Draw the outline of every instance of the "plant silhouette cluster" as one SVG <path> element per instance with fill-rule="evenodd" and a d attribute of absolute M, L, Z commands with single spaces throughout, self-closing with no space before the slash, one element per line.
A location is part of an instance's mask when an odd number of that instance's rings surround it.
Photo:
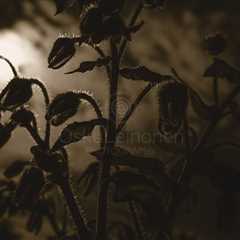
<path fill-rule="evenodd" d="M 151 240 L 174 239 L 173 228 L 177 211 L 182 202 L 191 200 L 193 196 L 191 181 L 194 176 L 207 176 L 213 185 L 222 191 L 222 200 L 219 212 L 219 225 L 222 229 L 231 228 L 231 222 L 227 224 L 225 218 L 235 194 L 240 191 L 239 184 L 240 175 L 238 171 L 228 168 L 213 160 L 213 153 L 223 146 L 216 144 L 209 144 L 208 139 L 221 120 L 230 115 L 238 119 L 240 115 L 236 98 L 240 92 L 239 78 L 240 72 L 219 57 L 227 46 L 225 38 L 219 33 L 204 38 L 204 46 L 212 58 L 212 62 L 202 76 L 213 80 L 213 94 L 214 102 L 210 104 L 205 103 L 199 94 L 186 83 L 173 68 L 168 75 L 155 72 L 144 66 L 138 66 L 134 68 L 122 67 L 121 60 L 124 55 L 127 43 L 133 39 L 135 33 L 141 30 L 144 23 L 137 18 L 146 7 L 152 10 L 163 9 L 166 2 L 162 0 L 150 0 L 136 1 L 136 8 L 129 24 L 125 23 L 121 13 L 126 0 L 55 0 L 58 14 L 62 13 L 67 7 L 78 6 L 82 11 L 80 25 L 80 37 L 63 37 L 56 39 L 50 52 L 48 60 L 50 69 L 59 69 L 71 60 L 76 54 L 76 49 L 84 44 L 99 54 L 99 58 L 81 62 L 78 68 L 71 71 L 66 74 L 84 73 L 103 67 L 110 87 L 108 116 L 104 117 L 99 105 L 94 97 L 83 91 L 70 91 L 59 94 L 54 99 L 50 99 L 46 88 L 43 83 L 36 79 L 28 79 L 20 77 L 14 67 L 8 59 L 1 57 L 11 67 L 14 77 L 0 93 L 0 114 L 11 113 L 8 122 L 0 124 L 0 146 L 7 144 L 14 130 L 19 127 L 25 128 L 35 141 L 35 145 L 31 147 L 32 161 L 14 161 L 4 172 L 5 178 L 0 181 L 0 216 L 28 213 L 27 230 L 38 235 L 42 228 L 43 219 L 48 219 L 56 235 L 50 239 L 76 240 L 81 239 L 87 240 L 128 239 Z M 159 133 L 166 139 L 176 139 L 175 145 L 169 145 L 168 151 L 175 153 L 175 159 L 167 163 L 159 159 L 137 156 L 115 144 L 117 137 L 144 97 L 155 87 L 158 87 L 159 119 Z M 99 127 L 101 138 L 99 149 L 91 153 L 97 160 L 91 163 L 78 179 L 76 184 L 85 183 L 81 196 L 86 199 L 97 187 L 98 191 L 96 202 L 96 218 L 89 222 L 74 193 L 68 165 L 70 160 L 67 153 L 67 147 L 92 134 L 93 130 Z M 123 117 L 118 122 L 117 101 L 119 77 L 134 81 L 144 81 L 147 85 L 137 97 Z M 26 105 L 33 96 L 33 86 L 38 86 L 43 94 L 46 106 L 45 120 L 46 124 L 44 137 L 39 133 L 37 120 L 33 112 L 28 109 Z M 51 128 L 60 126 L 75 116 L 84 101 L 90 103 L 97 117 L 86 121 L 75 121 L 66 126 L 53 144 L 50 140 Z M 110 222 L 108 210 L 109 201 L 127 204 L 132 220 L 132 224 Z M 68 210 L 75 226 L 74 231 L 69 231 L 67 215 L 59 219 L 53 197 L 50 193 L 56 189 L 61 190 Z M 201 136 L 195 131 L 189 120 L 189 107 L 191 107 L 200 120 L 205 120 L 209 123 Z M 219 79 L 224 79 L 233 85 L 233 89 L 225 97 L 219 96 Z M 226 144 L 239 148 L 237 144 L 233 142 Z M 174 149 L 181 146 L 181 151 Z"/>

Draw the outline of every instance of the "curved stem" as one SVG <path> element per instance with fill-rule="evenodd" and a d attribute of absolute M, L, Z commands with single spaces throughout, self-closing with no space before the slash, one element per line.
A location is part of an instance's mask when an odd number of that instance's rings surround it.
<path fill-rule="evenodd" d="M 82 217 L 79 209 L 75 199 L 70 185 L 68 180 L 64 179 L 63 179 L 62 183 L 59 184 L 60 187 L 66 200 L 67 204 L 74 222 L 76 225 L 78 233 L 81 239 L 90 239 L 90 234 L 86 226 L 85 225 L 84 219 Z"/>
<path fill-rule="evenodd" d="M 130 108 L 120 122 L 117 128 L 116 133 L 117 134 L 121 133 L 120 132 L 127 122 L 132 115 L 135 110 L 144 97 L 149 93 L 152 88 L 156 86 L 156 84 L 150 83 L 144 88 L 144 89 L 137 97 L 134 102 L 131 106 Z"/>
<path fill-rule="evenodd" d="M 6 63 L 7 61 L 7 63 L 10 67 L 13 73 L 14 77 L 18 77 L 18 74 L 14 66 L 11 62 L 9 62 L 11 61 L 6 58 L 2 56 L 0 56 L 0 59 L 4 60 Z"/>
<path fill-rule="evenodd" d="M 31 79 L 31 82 L 36 85 L 40 88 L 44 97 L 46 107 L 46 111 L 48 110 L 48 106 L 50 102 L 49 96 L 46 88 L 44 84 L 40 81 L 36 79 Z M 51 126 L 50 121 L 46 121 L 45 136 L 45 140 L 47 148 L 49 148 L 49 144 L 51 131 Z"/>
<path fill-rule="evenodd" d="M 29 126 L 26 126 L 26 128 L 32 137 L 38 145 L 44 147 L 45 145 L 44 141 L 43 141 L 35 129 L 35 127 L 34 129 L 31 125 L 27 125 Z"/>
<path fill-rule="evenodd" d="M 141 0 L 140 1 L 135 11 L 134 15 L 133 15 L 129 24 L 129 27 L 132 27 L 135 23 L 143 8 L 143 4 Z M 123 42 L 120 47 L 119 54 L 119 59 L 121 59 L 125 50 L 125 49 L 127 45 L 127 39 L 124 39 Z"/>
<path fill-rule="evenodd" d="M 94 110 L 96 114 L 98 119 L 103 119 L 103 115 L 96 101 L 90 96 L 84 93 L 79 93 L 79 98 L 82 99 L 86 100 L 89 104 L 90 103 Z M 101 148 L 103 148 L 105 143 L 105 132 L 104 127 L 100 127 L 101 140 L 100 144 Z"/>

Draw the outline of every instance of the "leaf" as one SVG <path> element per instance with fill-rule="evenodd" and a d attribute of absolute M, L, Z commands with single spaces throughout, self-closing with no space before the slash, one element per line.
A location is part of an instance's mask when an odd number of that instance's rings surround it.
<path fill-rule="evenodd" d="M 83 172 L 78 180 L 78 183 L 82 183 L 83 182 L 84 191 L 83 195 L 86 197 L 90 194 L 91 194 L 94 189 L 96 186 L 98 182 L 99 164 L 98 162 L 94 162 L 90 164 L 89 165 L 84 172 Z"/>
<path fill-rule="evenodd" d="M 145 198 L 153 194 L 158 194 L 159 190 L 160 190 L 158 186 L 152 181 L 148 179 L 143 175 L 128 171 L 119 171 L 112 175 L 112 180 L 114 183 L 116 188 L 114 194 L 114 201 L 120 202 L 132 200 L 136 201 L 142 204 L 143 204 L 146 199 Z"/>
<path fill-rule="evenodd" d="M 79 98 L 79 94 L 74 92 L 68 91 L 70 92 L 63 93 L 56 96 L 53 100 L 48 107 L 48 110 L 46 116 L 46 120 L 51 121 L 52 125 L 57 126 L 61 125 L 63 123 L 67 120 L 75 115 L 81 102 Z"/>
<path fill-rule="evenodd" d="M 203 76 L 205 77 L 220 78 L 224 78 L 230 82 L 237 83 L 239 82 L 240 74 L 239 70 L 236 69 L 231 66 L 223 60 L 222 60 L 218 58 L 214 58 L 214 62 L 207 68 Z"/>
<path fill-rule="evenodd" d="M 65 65 L 75 54 L 76 50 L 75 47 L 75 43 L 78 42 L 80 46 L 81 44 L 84 40 L 80 38 L 73 38 L 59 37 L 54 43 L 51 51 L 48 57 L 48 67 L 54 69 L 58 69 Z"/>
<path fill-rule="evenodd" d="M 1 123 L 0 125 L 0 148 L 1 148 L 10 140 L 11 136 L 11 131 L 7 130 L 6 127 L 4 127 Z"/>
<path fill-rule="evenodd" d="M 26 207 L 30 207 L 34 205 L 38 199 L 41 190 L 44 185 L 45 181 L 45 179 L 42 170 L 36 167 L 32 167 L 26 170 L 25 170 L 21 178 L 18 186 L 16 192 L 15 199 L 20 206 Z"/>
<path fill-rule="evenodd" d="M 209 53 L 211 55 L 215 56 L 220 54 L 225 50 L 227 45 L 226 43 L 226 39 L 219 33 L 218 33 L 211 35 L 207 36 L 204 40 L 204 44 L 206 49 Z"/>
<path fill-rule="evenodd" d="M 146 157 L 132 155 L 131 153 L 124 149 L 119 147 L 115 147 L 112 151 L 112 164 L 127 166 L 129 167 L 136 168 L 141 171 L 146 173 L 152 173 L 157 170 L 158 174 L 161 172 L 163 173 L 164 171 L 164 167 L 162 163 L 159 159 L 150 158 L 146 158 Z M 96 157 L 100 160 L 102 160 L 103 156 L 103 150 L 100 150 L 96 151 L 91 153 L 91 154 Z"/>
<path fill-rule="evenodd" d="M 173 82 L 168 82 L 162 86 L 159 90 L 158 94 L 159 110 L 159 130 L 161 134 L 168 136 L 172 135 L 172 136 L 177 134 L 181 128 L 187 110 L 188 104 L 188 89 L 186 86 L 175 81 L 174 82 L 172 81 Z"/>
<path fill-rule="evenodd" d="M 211 120 L 216 113 L 216 109 L 214 105 L 209 105 L 205 104 L 201 98 L 196 92 L 192 91 L 190 91 L 190 96 L 193 109 L 202 119 L 207 120 Z"/>
<path fill-rule="evenodd" d="M 110 57 L 105 57 L 107 58 L 100 58 L 95 61 L 86 61 L 81 63 L 79 67 L 79 68 L 76 69 L 72 71 L 65 73 L 66 74 L 70 74 L 78 72 L 84 73 L 88 71 L 92 71 L 95 67 L 100 67 L 108 65 L 111 59 Z"/>
<path fill-rule="evenodd" d="M 65 128 L 64 129 L 60 135 L 60 136 L 54 145 L 53 149 L 56 150 L 66 145 L 68 145 L 72 143 L 80 141 L 83 137 L 88 136 L 90 136 L 94 128 L 98 125 L 102 126 L 106 126 L 106 120 L 104 119 L 93 119 L 95 120 L 80 122 L 75 122 L 71 124 L 70 124 Z"/>
<path fill-rule="evenodd" d="M 125 68 L 120 70 L 120 72 L 121 76 L 128 79 L 137 80 L 141 80 L 149 82 L 159 82 L 168 81 L 172 79 L 172 77 L 167 75 L 162 75 L 154 72 L 143 66 L 138 66 L 140 67 L 132 68 Z"/>
<path fill-rule="evenodd" d="M 29 165 L 29 162 L 27 161 L 22 160 L 18 160 L 11 163 L 11 164 L 4 172 L 5 177 L 9 178 L 16 177 L 18 175 L 24 170 L 25 166 Z"/>

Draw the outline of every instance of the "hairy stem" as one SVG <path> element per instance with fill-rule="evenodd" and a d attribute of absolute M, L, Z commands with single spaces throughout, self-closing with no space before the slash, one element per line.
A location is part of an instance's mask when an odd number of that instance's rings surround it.
<path fill-rule="evenodd" d="M 129 201 L 128 203 L 130 212 L 133 219 L 134 224 L 136 231 L 137 235 L 137 239 L 141 240 L 145 240 L 143 235 L 144 235 L 141 230 L 141 228 L 139 222 L 139 221 L 133 201 Z"/>
<path fill-rule="evenodd" d="M 44 84 L 40 81 L 36 79 L 31 79 L 31 82 L 36 85 L 41 89 L 42 94 L 43 94 L 46 107 L 46 111 L 48 110 L 48 106 L 50 102 L 49 96 L 46 88 Z M 49 143 L 50 139 L 51 129 L 50 121 L 46 121 L 45 136 L 45 143 L 47 147 L 48 149 L 49 147 Z"/>
<path fill-rule="evenodd" d="M 0 56 L 0 59 L 4 60 L 6 63 L 7 61 L 7 63 L 10 67 L 13 73 L 14 77 L 18 77 L 18 74 L 14 66 L 11 62 L 9 62 L 11 61 L 6 58 L 2 56 Z"/>
<path fill-rule="evenodd" d="M 97 103 L 93 98 L 88 95 L 84 93 L 79 93 L 79 98 L 82 99 L 86 100 L 93 108 L 96 114 L 98 119 L 103 119 L 103 115 L 100 108 L 99 107 Z M 103 148 L 105 144 L 105 131 L 104 127 L 100 127 L 101 140 L 100 144 L 101 148 Z"/>
<path fill-rule="evenodd" d="M 99 178 L 99 190 L 98 194 L 97 217 L 97 223 L 96 228 L 97 236 L 97 240 L 105 240 L 107 235 L 107 222 L 108 186 L 106 179 L 108 179 L 111 165 L 111 153 L 115 143 L 116 133 L 117 106 L 117 94 L 118 86 L 119 68 L 119 64 L 118 51 L 115 43 L 111 40 L 112 64 L 112 69 L 110 83 L 110 91 L 109 114 L 109 122 L 107 132 L 107 139 L 106 146 L 104 152 L 103 160 L 101 163 Z"/>
<path fill-rule="evenodd" d="M 82 217 L 79 209 L 75 199 L 70 185 L 68 180 L 64 179 L 61 184 L 59 184 L 60 187 L 62 191 L 68 206 L 70 212 L 75 224 L 77 228 L 78 233 L 81 239 L 86 239 L 86 240 L 90 239 L 90 234 L 86 226 L 85 225 L 84 219 Z"/>

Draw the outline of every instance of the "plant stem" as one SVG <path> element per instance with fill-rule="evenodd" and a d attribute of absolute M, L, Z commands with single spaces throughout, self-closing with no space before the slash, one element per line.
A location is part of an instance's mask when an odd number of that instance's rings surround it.
<path fill-rule="evenodd" d="M 97 103 L 93 98 L 88 95 L 84 93 L 79 93 L 79 98 L 82 99 L 86 100 L 93 108 L 96 114 L 98 119 L 103 119 L 103 115 L 100 108 L 99 107 Z M 104 127 L 100 127 L 101 140 L 100 144 L 101 148 L 103 148 L 105 144 L 105 131 Z"/>
<path fill-rule="evenodd" d="M 27 125 L 29 126 L 26 126 L 26 128 L 32 137 L 39 146 L 44 147 L 45 147 L 45 143 L 41 138 L 37 132 L 35 128 L 34 129 L 31 125 Z"/>
<path fill-rule="evenodd" d="M 140 0 L 140 1 L 135 11 L 134 15 L 133 15 L 129 24 L 129 27 L 133 26 L 135 23 L 143 8 L 143 5 L 142 0 Z M 125 49 L 127 45 L 127 39 L 124 39 L 124 40 L 120 47 L 119 54 L 119 59 L 121 59 L 124 53 Z"/>
<path fill-rule="evenodd" d="M 77 228 L 78 233 L 81 239 L 86 240 L 90 239 L 90 234 L 86 226 L 85 225 L 84 219 L 82 217 L 79 209 L 75 199 L 70 185 L 68 180 L 64 179 L 63 180 L 61 184 L 59 184 L 59 185 L 62 191 L 66 201 L 72 217 Z"/>
<path fill-rule="evenodd" d="M 129 119 L 132 115 L 135 110 L 142 100 L 150 91 L 150 90 L 156 86 L 157 85 L 153 83 L 149 83 L 137 97 L 129 109 L 126 113 L 125 115 L 120 122 L 117 128 L 116 133 L 117 134 L 119 134 L 123 128 L 126 124 Z"/>
<path fill-rule="evenodd" d="M 36 79 L 30 79 L 32 83 L 37 85 L 41 90 L 42 93 L 44 97 L 46 107 L 46 111 L 48 110 L 48 106 L 50 102 L 49 96 L 46 88 L 44 84 L 40 81 Z M 49 143 L 50 139 L 51 129 L 50 121 L 46 121 L 45 136 L 45 143 L 47 147 L 48 149 L 49 147 Z"/>
<path fill-rule="evenodd" d="M 9 62 L 11 61 L 6 58 L 2 56 L 0 56 L 0 59 L 5 60 L 3 61 L 7 62 L 11 69 L 13 73 L 14 77 L 18 77 L 18 74 L 15 68 L 11 62 Z"/>
<path fill-rule="evenodd" d="M 144 240 L 144 237 L 140 227 L 138 217 L 134 206 L 134 202 L 132 201 L 128 201 L 129 209 L 133 219 L 135 228 L 136 228 L 137 238 L 137 239 L 142 240 Z"/>
<path fill-rule="evenodd" d="M 97 240 L 106 240 L 107 232 L 107 208 L 108 200 L 107 202 L 108 194 L 108 185 L 106 179 L 108 179 L 111 165 L 111 153 L 115 143 L 116 133 L 117 106 L 117 94 L 118 86 L 119 68 L 119 64 L 118 51 L 115 43 L 111 40 L 112 64 L 112 69 L 110 83 L 110 91 L 109 114 L 109 122 L 107 132 L 107 139 L 106 146 L 104 150 L 103 161 L 101 162 L 99 178 L 99 190 L 98 194 L 97 217 L 97 225 L 96 223 Z"/>
<path fill-rule="evenodd" d="M 219 82 L 217 77 L 216 76 L 213 80 L 213 88 L 214 102 L 217 108 L 218 106 L 219 108 Z"/>

